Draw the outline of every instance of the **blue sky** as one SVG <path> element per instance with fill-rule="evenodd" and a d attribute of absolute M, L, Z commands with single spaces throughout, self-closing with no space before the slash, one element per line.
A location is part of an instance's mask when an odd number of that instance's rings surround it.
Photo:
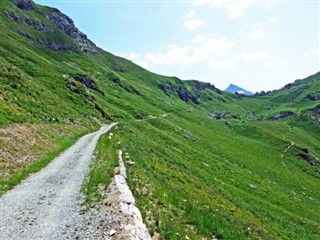
<path fill-rule="evenodd" d="M 225 89 L 229 83 L 233 83 L 252 91 L 271 90 L 279 88 L 287 83 L 313 74 L 320 70 L 320 1 L 261 1 L 243 0 L 231 1 L 217 0 L 209 1 L 205 0 L 183 1 L 106 1 L 88 0 L 84 1 L 62 0 L 50 1 L 34 0 L 38 3 L 58 8 L 73 19 L 77 27 L 99 46 L 105 50 L 129 59 L 151 71 L 168 76 L 176 76 L 182 79 L 195 79 L 212 83 L 220 89 Z"/>

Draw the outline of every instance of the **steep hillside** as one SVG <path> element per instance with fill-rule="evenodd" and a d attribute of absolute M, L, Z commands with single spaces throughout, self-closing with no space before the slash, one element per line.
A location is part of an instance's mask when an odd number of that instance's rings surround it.
<path fill-rule="evenodd" d="M 177 78 L 158 75 L 144 69 L 128 60 L 118 57 L 99 48 L 78 29 L 71 19 L 56 9 L 37 5 L 27 0 L 1 0 L 0 5 L 0 144 L 1 152 L 0 175 L 1 194 L 11 188 L 32 172 L 37 171 L 81 135 L 98 127 L 98 123 L 119 122 L 116 134 L 121 143 L 112 145 L 106 137 L 101 139 L 111 148 L 122 148 L 134 164 L 128 164 L 128 181 L 151 234 L 162 239 L 226 239 L 318 239 L 320 235 L 320 195 L 319 191 L 320 177 L 320 73 L 287 85 L 283 89 L 251 96 L 240 96 L 218 90 L 214 85 L 197 81 L 183 81 Z M 90 201 L 99 201 L 99 189 L 103 188 L 103 180 L 96 183 L 87 183 L 95 192 L 95 198 Z M 110 169 L 112 164 L 103 164 L 103 158 L 96 163 Z M 25 138 L 30 139 L 29 146 Z"/>
<path fill-rule="evenodd" d="M 212 86 L 201 83 L 187 83 L 175 78 L 160 76 L 147 71 L 127 60 L 117 57 L 98 48 L 82 33 L 74 25 L 72 20 L 57 10 L 31 4 L 31 9 L 20 9 L 14 1 L 1 1 L 1 50 L 2 61 L 1 68 L 2 88 L 7 90 L 0 93 L 7 103 L 0 108 L 5 111 L 1 116 L 0 123 L 40 121 L 47 119 L 53 119 L 60 121 L 67 118 L 85 123 L 93 116 L 102 119 L 118 119 L 126 117 L 132 118 L 160 112 L 160 108 L 165 111 L 187 107 L 186 102 L 192 102 L 197 104 L 203 99 L 215 99 L 222 93 Z M 9 94 L 19 92 L 15 97 Z M 159 100 L 164 100 L 166 104 Z"/>

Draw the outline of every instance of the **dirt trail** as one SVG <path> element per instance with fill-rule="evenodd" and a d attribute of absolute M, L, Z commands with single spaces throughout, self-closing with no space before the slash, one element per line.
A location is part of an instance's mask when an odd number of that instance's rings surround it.
<path fill-rule="evenodd" d="M 66 239 L 67 237 L 77 224 L 81 211 L 79 204 L 80 196 L 80 188 L 91 161 L 93 152 L 100 135 L 111 129 L 115 124 L 102 126 L 99 131 L 84 136 L 80 139 L 71 147 L 54 160 L 45 168 L 41 171 L 31 176 L 20 185 L 7 193 L 0 198 L 0 211 L 1 215 L 0 230 L 0 239 Z"/>
<path fill-rule="evenodd" d="M 293 146 L 296 144 L 292 141 L 291 140 L 290 145 L 288 145 L 286 149 L 281 153 L 281 161 L 284 166 L 286 169 L 287 171 L 288 169 L 288 168 L 284 161 L 285 155 L 288 150 Z M 292 127 L 288 125 L 289 131 L 289 133 L 292 133 Z M 283 140 L 286 140 L 286 134 L 283 135 Z"/>

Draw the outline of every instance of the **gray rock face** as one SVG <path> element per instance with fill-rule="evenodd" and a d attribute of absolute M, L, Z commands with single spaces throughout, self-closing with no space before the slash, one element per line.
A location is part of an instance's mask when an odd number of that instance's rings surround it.
<path fill-rule="evenodd" d="M 218 94 L 222 94 L 222 91 L 218 89 L 213 85 L 209 83 L 207 83 L 197 82 L 194 87 L 196 91 L 196 94 L 193 94 L 188 91 L 183 81 L 179 79 L 177 79 L 175 84 L 169 82 L 161 84 L 159 84 L 159 86 L 165 93 L 167 95 L 170 97 L 176 92 L 180 99 L 186 102 L 190 101 L 196 104 L 200 104 L 201 95 L 200 92 L 205 90 L 208 89 L 217 92 Z M 209 100 L 213 100 L 211 99 L 206 99 Z"/>
<path fill-rule="evenodd" d="M 80 51 L 81 50 L 85 52 L 98 53 L 98 49 L 94 43 L 90 40 L 88 39 L 86 35 L 79 30 L 74 24 L 73 20 L 64 14 L 59 11 L 59 10 L 55 9 L 54 11 L 49 14 L 46 15 L 46 18 L 50 21 L 58 26 L 61 30 L 67 34 L 79 44 Z"/>
<path fill-rule="evenodd" d="M 5 11 L 5 13 L 9 19 L 10 19 L 22 25 L 27 26 L 41 32 L 52 32 L 52 30 L 47 26 L 43 23 L 37 21 L 31 20 L 27 17 L 20 15 L 18 15 L 13 12 L 9 11 Z"/>
<path fill-rule="evenodd" d="M 103 96 L 104 94 L 104 92 L 100 90 L 97 86 L 97 85 L 89 76 L 85 75 L 74 75 L 74 79 L 79 82 L 86 86 L 88 88 L 96 91 L 102 94 Z"/>
<path fill-rule="evenodd" d="M 77 46 L 64 43 L 56 41 L 47 41 L 40 39 L 36 39 L 36 43 L 37 42 L 40 44 L 44 45 L 49 48 L 53 50 L 67 50 L 72 51 L 77 50 Z"/>
<path fill-rule="evenodd" d="M 21 9 L 27 11 L 34 10 L 35 8 L 32 2 L 33 1 L 27 0 L 20 0 L 16 1 L 16 6 Z"/>

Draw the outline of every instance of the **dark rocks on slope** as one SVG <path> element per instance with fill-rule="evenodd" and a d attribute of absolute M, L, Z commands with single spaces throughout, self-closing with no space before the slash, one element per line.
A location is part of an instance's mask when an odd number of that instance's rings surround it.
<path fill-rule="evenodd" d="M 32 21 L 28 18 L 23 16 L 20 16 L 10 11 L 5 11 L 4 13 L 6 14 L 8 18 L 16 22 L 17 23 L 27 26 L 31 26 L 32 25 Z"/>
<path fill-rule="evenodd" d="M 227 112 L 221 112 L 223 113 L 217 112 L 209 112 L 208 115 L 209 117 L 217 120 L 226 119 L 238 119 L 240 118 L 236 115 L 226 111 Z"/>
<path fill-rule="evenodd" d="M 55 24 L 64 32 L 77 42 L 79 45 L 80 50 L 84 51 L 85 52 L 98 53 L 98 49 L 94 43 L 90 40 L 88 39 L 86 35 L 79 30 L 74 24 L 73 20 L 64 14 L 59 11 L 59 10 L 55 9 L 54 11 L 49 14 L 46 15 L 46 18 L 50 21 Z"/>
<path fill-rule="evenodd" d="M 315 101 L 320 99 L 320 94 L 316 94 L 310 93 L 312 94 L 309 94 L 305 97 L 308 99 L 312 101 Z"/>
<path fill-rule="evenodd" d="M 125 85 L 121 82 L 120 78 L 117 78 L 119 77 L 113 75 L 109 75 L 108 78 L 125 90 L 130 93 L 138 95 L 141 95 L 141 93 L 135 88 L 131 86 Z"/>
<path fill-rule="evenodd" d="M 100 106 L 95 103 L 94 106 L 95 109 L 101 113 L 102 117 L 108 120 L 112 121 L 112 119 Z"/>
<path fill-rule="evenodd" d="M 200 92 L 206 89 L 209 89 L 216 92 L 222 95 L 222 91 L 216 88 L 212 85 L 209 83 L 203 83 L 199 82 L 195 84 L 195 89 L 198 93 L 197 94 L 193 94 L 191 93 L 187 90 L 183 81 L 179 79 L 177 79 L 177 83 L 175 86 L 174 84 L 169 82 L 165 83 L 159 84 L 159 86 L 164 92 L 167 96 L 172 97 L 174 93 L 177 93 L 178 97 L 182 100 L 186 102 L 192 101 L 192 102 L 196 104 L 200 104 L 200 99 L 201 97 Z M 208 99 L 212 101 L 212 98 Z"/>
<path fill-rule="evenodd" d="M 31 20 L 27 17 L 18 15 L 10 11 L 5 11 L 5 13 L 9 19 L 13 20 L 14 21 L 19 24 L 26 26 L 27 26 L 41 32 L 52 32 L 52 31 L 49 27 L 44 24 L 40 22 Z"/>
<path fill-rule="evenodd" d="M 187 102 L 191 99 L 191 95 L 190 94 L 186 89 L 183 84 L 180 84 L 177 91 L 178 93 L 179 98 L 184 101 Z"/>
<path fill-rule="evenodd" d="M 314 156 L 309 153 L 307 149 L 302 149 L 304 150 L 303 152 L 298 154 L 299 157 L 307 161 L 308 162 L 313 166 L 320 166 L 320 163 L 319 159 L 318 159 Z"/>
<path fill-rule="evenodd" d="M 198 82 L 195 86 L 198 91 L 203 91 L 201 90 L 209 89 L 218 93 L 218 94 L 222 94 L 222 91 L 218 89 L 213 85 L 209 83 L 199 82 Z"/>
<path fill-rule="evenodd" d="M 32 40 L 34 39 L 32 36 L 25 32 L 19 29 L 18 31 L 17 29 L 17 33 L 24 37 L 25 37 Z"/>
<path fill-rule="evenodd" d="M 264 96 L 269 95 L 273 92 L 271 91 L 266 91 L 268 92 L 263 91 L 259 92 L 261 93 L 257 92 L 253 95 L 256 96 Z"/>
<path fill-rule="evenodd" d="M 302 84 L 302 80 L 298 79 L 299 80 L 296 80 L 292 83 L 287 84 L 282 88 L 285 89 L 289 89 L 294 86 L 300 86 Z"/>
<path fill-rule="evenodd" d="M 53 50 L 65 50 L 72 51 L 77 50 L 77 46 L 68 44 L 66 43 L 59 42 L 53 41 L 49 41 L 40 39 L 36 39 L 36 42 L 49 48 Z"/>
<path fill-rule="evenodd" d="M 276 121 L 289 116 L 294 115 L 294 113 L 289 111 L 284 111 L 282 112 L 281 112 L 269 118 L 269 120 Z"/>
<path fill-rule="evenodd" d="M 59 42 L 51 41 L 40 39 L 36 39 L 32 36 L 24 31 L 23 31 L 19 29 L 18 31 L 17 29 L 17 33 L 24 37 L 25 37 L 37 43 L 45 46 L 53 50 L 66 50 L 73 51 L 77 49 L 77 46 Z"/>
<path fill-rule="evenodd" d="M 320 105 L 317 105 L 317 106 L 309 110 L 311 111 L 315 114 L 320 114 Z"/>
<path fill-rule="evenodd" d="M 159 86 L 165 93 L 167 95 L 170 97 L 171 97 L 175 90 L 175 88 L 172 83 L 166 83 L 162 84 L 159 84 Z"/>
<path fill-rule="evenodd" d="M 32 2 L 33 1 L 27 0 L 17 0 L 16 2 L 16 6 L 21 9 L 27 11 L 34 10 L 35 8 Z"/>
<path fill-rule="evenodd" d="M 73 76 L 76 81 L 80 82 L 88 88 L 96 91 L 103 95 L 105 95 L 103 91 L 98 88 L 95 82 L 86 75 L 75 75 Z"/>

